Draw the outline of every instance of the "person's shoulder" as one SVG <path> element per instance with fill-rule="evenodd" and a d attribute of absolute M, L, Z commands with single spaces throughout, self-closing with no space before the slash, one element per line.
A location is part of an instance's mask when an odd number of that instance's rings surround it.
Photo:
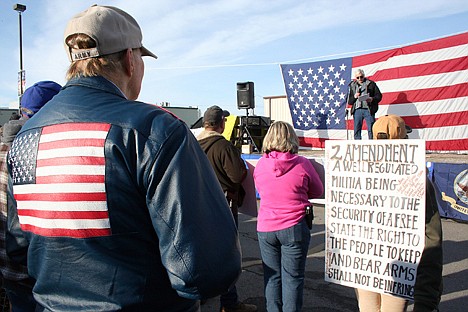
<path fill-rule="evenodd" d="M 168 140 L 177 140 L 170 144 L 179 144 L 174 142 L 179 142 L 192 135 L 185 123 L 173 115 L 155 105 L 137 101 L 131 101 L 120 103 L 116 102 L 108 108 L 115 109 L 112 114 L 95 119 L 110 124 L 117 132 L 128 133 L 136 132 L 143 139 L 147 140 L 148 144 L 154 144 L 159 145 Z"/>
<path fill-rule="evenodd" d="M 197 140 L 218 140 L 224 138 L 222 135 L 215 131 L 204 129 L 197 135 Z"/>
<path fill-rule="evenodd" d="M 307 163 L 310 162 L 309 159 L 304 156 L 298 154 L 294 154 L 294 155 L 296 159 L 296 161 L 303 163 Z"/>
<path fill-rule="evenodd" d="M 127 105 L 121 105 L 120 108 L 128 110 L 128 114 L 123 114 L 122 118 L 131 121 L 136 121 L 138 124 L 152 126 L 150 127 L 158 126 L 158 128 L 164 127 L 168 127 L 170 125 L 177 127 L 185 123 L 175 115 L 168 111 L 156 105 L 151 104 L 143 102 L 136 101 L 132 101 Z"/>
<path fill-rule="evenodd" d="M 217 146 L 217 148 L 225 153 L 232 154 L 238 154 L 240 157 L 240 151 L 228 140 L 222 135 L 217 135 L 219 136 L 214 136 L 213 135 L 212 140 L 216 141 L 212 144 Z"/>
<path fill-rule="evenodd" d="M 11 120 L 4 124 L 3 127 L 3 131 L 1 141 L 5 143 L 11 143 L 23 127 L 25 124 L 27 120 L 25 119 L 21 119 L 17 120 Z"/>
<path fill-rule="evenodd" d="M 228 140 L 223 136 L 223 139 L 225 140 L 220 140 L 224 142 L 222 143 L 231 150 L 234 150 L 240 154 L 239 149 L 236 147 L 235 146 L 232 142 Z"/>
<path fill-rule="evenodd" d="M 226 149 L 226 151 L 229 151 L 235 148 L 234 145 L 223 136 L 221 135 L 214 137 L 215 143 L 213 143 L 217 145 L 222 147 L 220 148 Z"/>
<path fill-rule="evenodd" d="M 135 101 L 130 101 L 132 106 L 132 111 L 134 107 L 135 108 L 145 113 L 155 117 L 164 117 L 168 119 L 166 120 L 176 120 L 182 122 L 183 122 L 180 118 L 170 111 L 160 106 L 153 104 L 145 102 Z"/>
<path fill-rule="evenodd" d="M 308 168 L 313 167 L 311 160 L 312 159 L 310 159 L 306 157 L 301 155 L 297 155 L 297 159 L 298 163 L 300 163 L 304 165 L 304 166 Z"/>
<path fill-rule="evenodd" d="M 162 111 L 167 113 L 173 117 L 179 120 L 182 120 L 179 117 L 172 112 L 160 106 L 154 105 L 156 108 Z"/>

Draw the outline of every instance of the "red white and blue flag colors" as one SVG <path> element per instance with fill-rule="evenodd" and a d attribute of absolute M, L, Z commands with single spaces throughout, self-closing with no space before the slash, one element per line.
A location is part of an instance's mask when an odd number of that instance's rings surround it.
<path fill-rule="evenodd" d="M 286 91 L 294 128 L 300 130 L 316 139 L 315 143 L 319 143 L 323 139 L 341 139 L 343 134 L 346 139 L 345 110 L 346 106 L 348 90 L 351 74 L 351 58 L 300 64 L 286 65 L 281 65 Z"/>
<path fill-rule="evenodd" d="M 324 148 L 324 142 L 329 139 L 352 139 L 353 119 L 346 121 L 345 114 L 348 86 L 351 81 L 353 71 L 358 68 L 363 69 L 367 77 L 376 82 L 383 95 L 376 118 L 388 114 L 398 114 L 414 129 L 409 138 L 426 140 L 426 149 L 430 151 L 467 153 L 468 146 L 468 32 L 465 33 L 379 52 L 347 58 L 333 60 L 299 64 L 286 64 L 281 66 L 287 96 L 293 123 L 301 142 L 301 146 Z M 367 138 L 367 131 L 362 131 L 363 138 Z"/>
<path fill-rule="evenodd" d="M 107 236 L 111 234 L 105 189 L 105 167 L 104 144 L 111 125 L 99 123 L 69 123 L 49 126 L 27 132 L 17 137 L 13 144 L 9 154 L 8 160 L 12 170 L 13 190 L 17 205 L 18 216 L 22 229 L 43 236 L 85 238 L 101 236 Z"/>

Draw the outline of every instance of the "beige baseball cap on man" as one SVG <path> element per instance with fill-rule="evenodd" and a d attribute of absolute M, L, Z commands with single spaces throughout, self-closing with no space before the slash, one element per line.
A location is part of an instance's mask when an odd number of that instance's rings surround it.
<path fill-rule="evenodd" d="M 398 115 L 389 114 L 381 117 L 375 122 L 372 128 L 373 136 L 374 139 L 403 139 L 407 138 L 407 134 L 412 132 L 412 128 L 405 124 L 404 120 Z"/>
<path fill-rule="evenodd" d="M 143 56 L 150 56 L 156 58 L 158 57 L 142 45 L 142 33 L 138 24 L 134 18 L 124 11 L 115 7 L 109 6 L 92 5 L 90 8 L 74 16 L 68 23 L 64 35 L 65 48 L 71 62 L 88 58 L 102 56 L 122 51 L 129 48 L 133 49 L 140 48 Z M 95 40 L 96 44 L 96 48 L 84 49 L 72 49 L 65 43 L 68 37 L 77 34 L 85 34 Z"/>

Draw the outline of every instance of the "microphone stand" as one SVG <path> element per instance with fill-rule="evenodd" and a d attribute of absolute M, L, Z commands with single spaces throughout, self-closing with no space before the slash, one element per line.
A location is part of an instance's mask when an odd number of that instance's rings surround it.
<path fill-rule="evenodd" d="M 351 81 L 348 85 L 348 91 L 345 109 L 345 125 L 347 137 L 347 140 L 349 140 L 349 136 L 348 123 L 349 119 L 348 112 L 348 105 L 350 96 L 351 86 L 351 85 L 353 81 Z"/>

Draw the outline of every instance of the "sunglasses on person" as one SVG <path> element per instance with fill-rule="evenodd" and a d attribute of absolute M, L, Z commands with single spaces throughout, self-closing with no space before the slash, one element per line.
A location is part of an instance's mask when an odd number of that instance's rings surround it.
<path fill-rule="evenodd" d="M 364 79 L 364 76 L 357 76 L 356 79 L 359 80 Z"/>

